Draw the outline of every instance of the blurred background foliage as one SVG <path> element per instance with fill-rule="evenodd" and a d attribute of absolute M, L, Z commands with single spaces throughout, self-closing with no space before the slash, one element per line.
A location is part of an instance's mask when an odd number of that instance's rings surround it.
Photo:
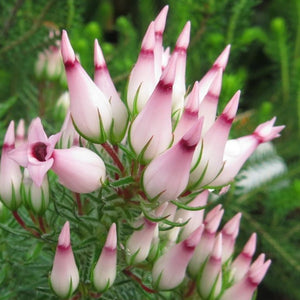
<path fill-rule="evenodd" d="M 52 75 L 45 71 L 37 72 L 36 65 L 40 53 L 56 45 L 62 29 L 67 29 L 73 46 L 82 64 L 91 76 L 93 75 L 93 40 L 98 38 L 104 53 L 109 70 L 120 92 L 124 92 L 129 73 L 138 55 L 142 38 L 149 23 L 166 3 L 170 5 L 163 45 L 174 47 L 177 37 L 187 20 L 192 21 L 191 38 L 187 63 L 187 86 L 200 79 L 227 44 L 232 44 L 230 59 L 224 75 L 219 111 L 236 91 L 241 88 L 242 96 L 238 116 L 231 133 L 232 137 L 249 134 L 257 124 L 277 115 L 277 124 L 287 124 L 282 137 L 255 155 L 247 164 L 228 194 L 224 195 L 222 200 L 228 220 L 237 210 L 243 212 L 239 242 L 243 245 L 250 233 L 256 231 L 259 237 L 258 252 L 265 252 L 273 261 L 271 268 L 258 293 L 258 299 L 268 299 L 289 300 L 300 299 L 300 221 L 300 75 L 300 1 L 296 0 L 172 0 L 168 1 L 158 0 L 89 0 L 85 1 L 75 0 L 14 0 L 0 2 L 0 93 L 0 136 L 1 142 L 9 121 L 24 118 L 28 124 L 33 117 L 41 116 L 49 133 L 59 130 L 64 119 L 56 103 L 59 97 L 67 88 L 64 76 L 59 73 Z M 12 246 L 8 242 L 10 233 L 0 230 L 0 286 L 7 287 L 0 294 L 0 299 L 32 299 L 31 290 L 45 278 L 40 276 L 44 266 L 48 266 L 52 258 L 45 256 L 35 267 L 25 268 L 37 257 L 41 247 L 36 245 L 33 249 L 28 241 L 21 236 Z M 0 217 L 2 222 L 10 219 L 3 210 Z M 43 300 L 43 290 L 39 290 L 40 295 Z M 49 35 L 50 30 L 55 34 Z"/>

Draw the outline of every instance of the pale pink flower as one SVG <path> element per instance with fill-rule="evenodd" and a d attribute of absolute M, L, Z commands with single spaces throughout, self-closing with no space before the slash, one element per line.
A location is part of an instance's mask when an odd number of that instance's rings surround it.
<path fill-rule="evenodd" d="M 0 172 L 0 198 L 3 203 L 10 209 L 14 211 L 20 206 L 21 202 L 20 188 L 22 179 L 22 174 L 19 166 L 14 160 L 10 158 L 9 154 L 13 150 L 15 146 L 15 142 L 14 121 L 11 121 L 5 135 L 4 140 L 1 157 Z"/>
<path fill-rule="evenodd" d="M 169 290 L 174 288 L 180 284 L 183 280 L 185 276 L 187 266 L 195 250 L 196 245 L 198 244 L 202 234 L 203 230 L 203 225 L 201 225 L 185 240 L 175 245 L 169 249 L 155 262 L 153 266 L 152 273 L 153 283 L 156 288 L 160 290 Z"/>
<path fill-rule="evenodd" d="M 92 80 L 79 63 L 72 48 L 66 31 L 62 31 L 62 35 L 61 50 L 66 71 L 70 97 L 70 108 L 71 116 L 75 125 L 76 129 L 80 132 L 83 137 L 88 138 L 96 143 L 102 143 L 106 141 L 106 138 L 110 130 L 112 119 L 112 113 L 110 104 L 108 99 Z"/>
<path fill-rule="evenodd" d="M 59 297 L 64 298 L 69 298 L 77 288 L 79 283 L 79 274 L 74 257 L 71 245 L 70 238 L 70 231 L 69 222 L 67 221 L 63 227 L 59 236 L 58 243 L 56 250 L 53 266 L 50 277 L 50 283 L 53 290 Z"/>
<path fill-rule="evenodd" d="M 117 260 L 117 238 L 116 225 L 117 224 L 113 223 L 110 228 L 106 241 L 99 258 L 96 264 L 92 273 L 92 279 L 93 283 L 97 290 L 97 291 L 102 292 L 106 291 L 109 287 L 113 285 L 116 276 Z"/>

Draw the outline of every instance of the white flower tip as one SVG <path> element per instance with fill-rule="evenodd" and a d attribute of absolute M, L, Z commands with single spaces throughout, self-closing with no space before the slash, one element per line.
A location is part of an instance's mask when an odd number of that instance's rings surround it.
<path fill-rule="evenodd" d="M 18 123 L 18 125 L 16 131 L 16 137 L 20 139 L 24 139 L 25 137 L 25 123 L 24 119 L 20 119 Z"/>
<path fill-rule="evenodd" d="M 176 74 L 176 70 L 177 56 L 175 52 L 175 55 L 173 54 L 170 59 L 168 63 L 161 76 L 158 86 L 162 87 L 163 89 L 170 90 L 174 83 Z"/>
<path fill-rule="evenodd" d="M 155 43 L 155 35 L 154 26 L 154 22 L 152 21 L 149 26 L 147 30 L 143 39 L 141 49 L 141 53 L 146 52 L 152 52 L 153 54 Z"/>
<path fill-rule="evenodd" d="M 205 219 L 204 223 L 206 224 L 207 223 L 222 209 L 222 205 L 220 204 L 218 204 L 218 205 L 213 208 L 213 209 L 208 212 L 205 218 Z"/>
<path fill-rule="evenodd" d="M 232 123 L 237 111 L 240 97 L 241 90 L 238 90 L 226 106 L 221 116 L 226 122 L 231 123 Z"/>
<path fill-rule="evenodd" d="M 70 228 L 69 221 L 66 221 L 66 222 L 63 227 L 59 236 L 58 241 L 58 247 L 64 249 L 69 247 L 70 245 Z"/>
<path fill-rule="evenodd" d="M 218 100 L 221 90 L 222 84 L 223 71 L 222 68 L 219 68 L 216 74 L 213 79 L 208 91 L 208 94 L 210 94 L 211 98 L 214 99 Z"/>
<path fill-rule="evenodd" d="M 106 68 L 106 64 L 104 58 L 103 53 L 97 39 L 95 39 L 94 44 L 94 65 L 96 69 Z"/>
<path fill-rule="evenodd" d="M 185 107 L 185 111 L 188 111 L 188 113 L 197 113 L 198 115 L 199 107 L 199 101 L 198 97 L 199 93 L 199 83 L 197 80 L 194 84 L 193 88 L 188 97 Z"/>
<path fill-rule="evenodd" d="M 214 244 L 211 254 L 211 259 L 213 259 L 215 261 L 221 261 L 222 255 L 222 233 L 219 233 L 216 238 Z"/>
<path fill-rule="evenodd" d="M 167 5 L 163 7 L 163 8 L 157 16 L 155 20 L 154 19 L 155 29 L 155 34 L 158 35 L 162 35 L 164 31 L 166 22 L 167 14 L 168 14 L 169 6 Z"/>
<path fill-rule="evenodd" d="M 225 48 L 216 60 L 213 66 L 218 68 L 222 68 L 223 72 L 225 70 L 228 60 L 230 52 L 231 46 L 230 44 L 225 47 Z"/>
<path fill-rule="evenodd" d="M 253 134 L 257 139 L 259 143 L 262 143 L 267 142 L 271 140 L 280 136 L 280 134 L 279 134 L 285 127 L 284 125 L 278 126 L 273 126 L 276 120 L 276 117 L 273 117 L 272 119 L 261 124 L 256 128 Z"/>
<path fill-rule="evenodd" d="M 177 40 L 175 48 L 175 51 L 182 51 L 186 52 L 188 45 L 189 45 L 190 37 L 191 22 L 189 20 L 185 25 Z"/>
<path fill-rule="evenodd" d="M 14 130 L 15 126 L 14 121 L 11 121 L 6 132 L 4 139 L 4 143 L 3 147 L 12 148 L 14 147 L 15 143 L 15 132 Z"/>
<path fill-rule="evenodd" d="M 62 32 L 61 47 L 61 51 L 63 59 L 64 64 L 67 65 L 71 64 L 71 65 L 75 62 L 76 58 L 75 53 L 72 47 L 66 30 L 63 30 Z"/>
<path fill-rule="evenodd" d="M 232 238 L 236 238 L 239 228 L 240 222 L 242 215 L 243 214 L 239 212 L 231 219 L 225 224 L 222 230 L 222 232 L 226 234 L 226 235 L 230 235 L 234 237 Z"/>
<path fill-rule="evenodd" d="M 199 142 L 201 135 L 204 118 L 202 116 L 184 135 L 180 141 L 181 146 L 182 146 L 187 150 L 191 150 L 193 151 Z"/>
<path fill-rule="evenodd" d="M 257 237 L 256 233 L 253 233 L 245 245 L 243 249 L 243 253 L 248 256 L 251 257 L 253 256 L 256 249 L 256 243 Z"/>
<path fill-rule="evenodd" d="M 251 265 L 249 271 L 255 270 L 261 266 L 262 266 L 265 260 L 265 254 L 263 253 L 259 255 L 256 259 Z"/>
<path fill-rule="evenodd" d="M 112 250 L 115 250 L 117 245 L 117 236 L 116 225 L 117 224 L 113 223 L 110 228 L 108 234 L 105 245 L 105 248 Z"/>

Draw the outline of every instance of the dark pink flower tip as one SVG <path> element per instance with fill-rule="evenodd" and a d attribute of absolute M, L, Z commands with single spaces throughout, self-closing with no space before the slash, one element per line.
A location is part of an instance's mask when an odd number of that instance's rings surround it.
<path fill-rule="evenodd" d="M 212 250 L 210 259 L 213 261 L 217 261 L 221 262 L 222 254 L 222 233 L 219 233 L 217 236 Z"/>
<path fill-rule="evenodd" d="M 106 63 L 104 58 L 103 53 L 97 39 L 95 39 L 94 44 L 94 65 L 96 69 L 106 69 Z"/>
<path fill-rule="evenodd" d="M 216 60 L 213 65 L 214 68 L 222 68 L 223 72 L 225 70 L 228 60 L 230 52 L 231 44 L 227 45 L 223 51 Z"/>
<path fill-rule="evenodd" d="M 209 88 L 207 95 L 209 100 L 212 101 L 218 101 L 221 90 L 222 84 L 222 80 L 223 72 L 222 68 L 219 68 Z"/>
<path fill-rule="evenodd" d="M 243 255 L 247 255 L 245 256 L 252 258 L 253 254 L 254 255 L 256 248 L 256 241 L 257 237 L 256 233 L 253 233 L 245 245 L 242 251 Z"/>
<path fill-rule="evenodd" d="M 149 53 L 153 54 L 155 43 L 155 37 L 154 26 L 154 22 L 151 22 L 147 30 L 143 39 L 141 49 L 141 53 L 145 54 Z"/>
<path fill-rule="evenodd" d="M 66 249 L 71 246 L 70 237 L 70 228 L 69 221 L 66 221 L 66 222 L 63 227 L 59 236 L 58 241 L 58 247 L 61 249 Z"/>
<path fill-rule="evenodd" d="M 198 143 L 199 143 L 201 136 L 202 129 L 203 123 L 204 118 L 202 116 L 184 135 L 180 141 L 181 146 L 182 146 L 187 150 L 194 150 Z"/>
<path fill-rule="evenodd" d="M 158 84 L 159 87 L 165 90 L 171 90 L 173 86 L 175 79 L 176 73 L 177 55 L 175 54 L 176 55 L 172 55 L 168 63 L 161 76 L 161 78 Z"/>
<path fill-rule="evenodd" d="M 117 238 L 116 225 L 117 224 L 113 223 L 110 228 L 109 230 L 105 244 L 105 248 L 108 249 L 112 250 L 112 251 L 116 249 L 117 243 Z"/>
<path fill-rule="evenodd" d="M 73 65 L 76 59 L 75 53 L 72 47 L 67 33 L 66 30 L 63 30 L 62 32 L 61 47 L 61 51 L 63 59 L 65 66 L 72 65 Z"/>
<path fill-rule="evenodd" d="M 15 128 L 14 121 L 11 121 L 6 132 L 4 139 L 4 143 L 3 148 L 8 149 L 13 149 L 15 145 Z"/>
<path fill-rule="evenodd" d="M 155 34 L 161 36 L 163 33 L 165 28 L 166 20 L 168 12 L 169 7 L 167 4 L 160 12 L 157 16 L 155 20 L 154 19 L 155 29 Z"/>
<path fill-rule="evenodd" d="M 238 107 L 240 96 L 240 90 L 238 90 L 227 105 L 221 115 L 221 118 L 227 122 L 230 123 L 232 123 L 235 117 Z"/>
<path fill-rule="evenodd" d="M 189 20 L 185 25 L 182 31 L 177 40 L 175 48 L 175 51 L 181 53 L 179 52 L 183 52 L 185 53 L 188 47 L 190 39 L 190 35 L 191 23 Z"/>
<path fill-rule="evenodd" d="M 198 97 L 199 93 L 199 83 L 197 80 L 194 84 L 193 88 L 189 95 L 188 96 L 187 101 L 185 107 L 185 112 L 193 114 L 196 113 L 197 113 L 198 116 L 199 106 L 199 101 Z"/>
<path fill-rule="evenodd" d="M 25 138 L 25 123 L 24 119 L 20 119 L 20 120 L 17 127 L 16 132 L 16 138 L 20 140 L 24 140 Z"/>
<path fill-rule="evenodd" d="M 251 268 L 249 271 L 249 276 L 248 274 L 250 281 L 251 279 L 252 284 L 257 285 L 262 281 L 267 271 L 271 264 L 271 260 L 270 259 L 268 260 L 262 264 L 255 267 L 256 268 L 251 267 Z"/>
<path fill-rule="evenodd" d="M 184 245 L 188 248 L 195 248 L 198 244 L 200 241 L 204 228 L 204 224 L 201 224 L 198 228 L 193 231 L 187 239 L 183 241 Z"/>

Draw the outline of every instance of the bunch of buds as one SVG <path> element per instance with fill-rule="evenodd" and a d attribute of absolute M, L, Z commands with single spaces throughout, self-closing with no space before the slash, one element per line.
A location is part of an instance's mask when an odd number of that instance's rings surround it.
<path fill-rule="evenodd" d="M 168 9 L 167 5 L 149 26 L 143 39 L 140 53 L 129 77 L 127 94 L 123 100 L 113 84 L 99 42 L 95 40 L 94 55 L 95 73 L 93 81 L 82 67 L 73 50 L 66 31 L 62 32 L 61 49 L 69 90 L 70 105 L 61 131 L 48 138 L 43 128 L 42 122 L 38 117 L 31 122 L 26 136 L 23 122 L 18 126 L 16 135 L 13 121 L 9 124 L 2 151 L 0 174 L 0 196 L 3 203 L 12 213 L 21 226 L 39 238 L 45 233 L 58 232 L 58 228 L 53 228 L 47 224 L 47 216 L 58 211 L 46 209 L 54 204 L 49 194 L 49 189 L 56 193 L 57 185 L 64 189 L 64 193 L 73 196 L 77 207 L 76 217 L 66 220 L 59 237 L 50 280 L 52 291 L 62 298 L 69 298 L 75 293 L 97 297 L 112 287 L 114 282 L 124 274 L 138 283 L 148 293 L 158 293 L 163 290 L 177 289 L 187 296 L 197 292 L 202 299 L 250 299 L 267 271 L 270 263 L 263 253 L 252 263 L 256 245 L 256 234 L 252 235 L 240 254 L 236 256 L 234 248 L 239 229 L 241 214 L 237 214 L 218 231 L 224 211 L 220 204 L 204 214 L 204 209 L 213 204 L 209 199 L 209 190 L 228 190 L 231 183 L 247 159 L 261 143 L 267 142 L 277 137 L 284 126 L 274 126 L 275 118 L 259 125 L 251 134 L 232 140 L 227 139 L 237 111 L 241 91 L 236 92 L 220 115 L 216 116 L 218 100 L 221 90 L 222 78 L 229 56 L 230 46 L 226 47 L 203 78 L 195 83 L 188 94 L 185 83 L 185 70 L 191 23 L 187 22 L 178 38 L 173 52 L 163 48 L 162 40 Z M 81 277 L 71 246 L 70 226 L 79 218 L 90 231 L 84 231 L 85 239 L 97 239 L 94 235 L 100 231 L 107 237 L 99 248 L 90 247 L 95 260 L 89 275 L 93 286 L 87 283 L 87 279 Z M 29 212 L 36 227 L 25 224 L 17 210 L 23 204 Z M 152 286 L 137 276 L 134 270 L 148 270 L 152 275 Z M 50 169 L 55 179 L 52 186 L 47 180 Z M 82 236 L 74 241 L 80 246 Z M 113 213 L 106 215 L 109 206 Z M 57 218 L 64 218 L 62 212 Z"/>

